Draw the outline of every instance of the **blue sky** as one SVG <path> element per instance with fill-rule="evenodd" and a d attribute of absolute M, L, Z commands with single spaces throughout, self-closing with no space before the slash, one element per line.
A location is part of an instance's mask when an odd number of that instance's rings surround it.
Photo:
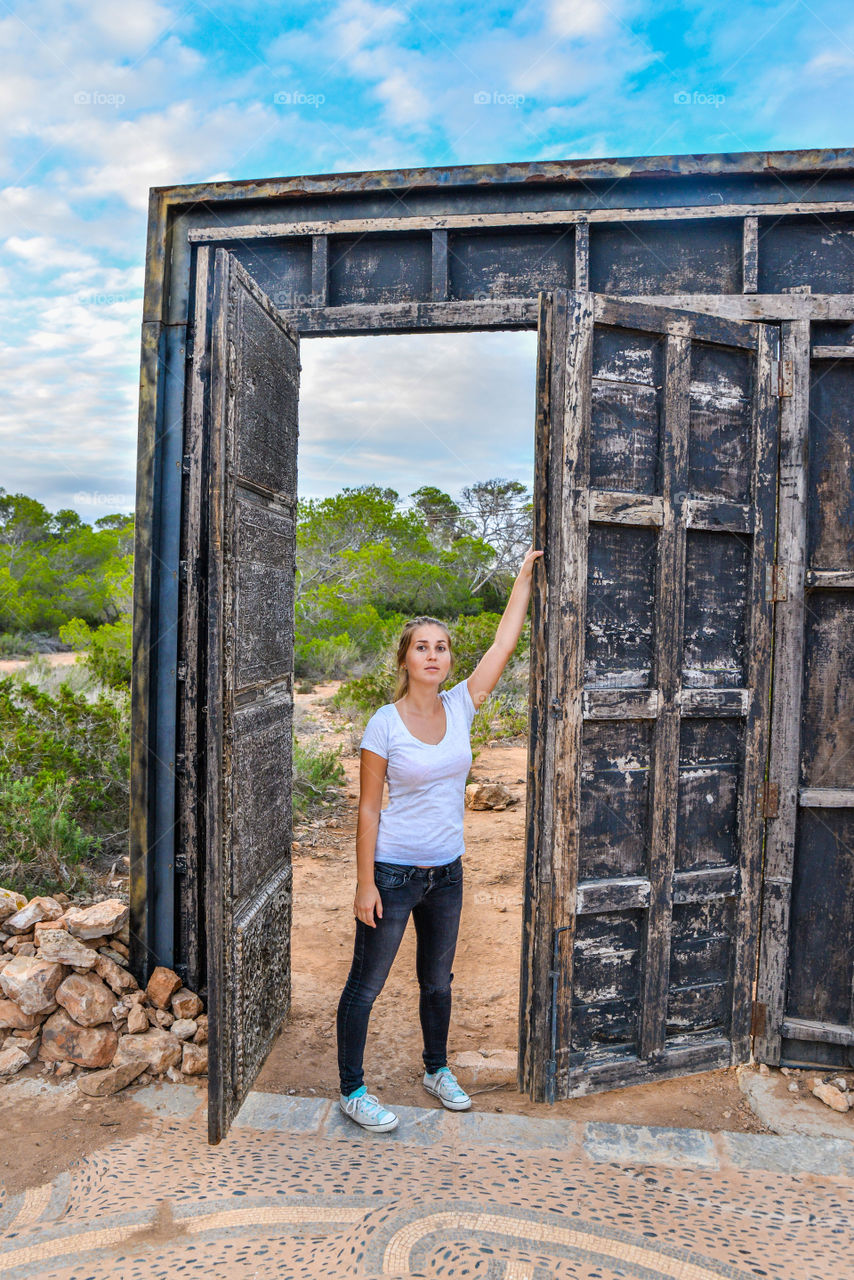
<path fill-rule="evenodd" d="M 379 3 L 170 3 L 166 0 L 44 0 L 10 5 L 0 0 L 0 100 L 3 118 L 0 190 L 0 351 L 4 391 L 0 413 L 0 486 L 39 497 L 50 509 L 72 506 L 87 520 L 133 507 L 140 316 L 148 187 L 172 183 L 455 163 L 851 146 L 854 6 L 841 0 L 768 2 L 583 0 L 515 4 Z M 372 478 L 407 492 L 423 481 L 451 489 L 489 474 L 530 478 L 533 372 L 532 335 L 497 334 L 304 342 L 301 491 L 315 495 Z"/>

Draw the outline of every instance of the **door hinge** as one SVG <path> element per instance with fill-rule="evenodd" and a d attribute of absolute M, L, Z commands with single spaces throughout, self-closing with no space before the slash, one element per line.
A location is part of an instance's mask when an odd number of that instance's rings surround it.
<path fill-rule="evenodd" d="M 763 818 L 775 818 L 779 816 L 779 795 L 780 791 L 779 784 L 770 782 L 766 780 L 763 791 L 762 802 L 762 814 Z"/>
<path fill-rule="evenodd" d="M 770 602 L 788 601 L 787 578 L 787 570 L 788 566 L 784 563 L 775 562 L 771 564 L 767 564 L 765 568 L 765 601 Z"/>
<path fill-rule="evenodd" d="M 186 857 L 182 855 L 176 855 L 174 862 L 174 869 L 177 874 L 186 875 L 188 870 L 188 865 Z"/>
<path fill-rule="evenodd" d="M 194 334 L 191 329 L 185 341 L 185 359 L 190 361 L 193 357 L 194 351 Z"/>
<path fill-rule="evenodd" d="M 789 398 L 793 395 L 794 372 L 794 362 L 790 359 L 772 361 L 772 381 L 777 396 L 781 398 Z"/>
<path fill-rule="evenodd" d="M 766 1031 L 767 1017 L 767 1004 L 754 1000 L 752 1004 L 751 1029 L 750 1032 L 751 1036 L 756 1036 L 763 1037 Z"/>

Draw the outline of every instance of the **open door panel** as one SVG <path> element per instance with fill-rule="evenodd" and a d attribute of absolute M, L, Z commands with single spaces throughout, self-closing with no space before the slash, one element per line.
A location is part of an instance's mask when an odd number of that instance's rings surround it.
<path fill-rule="evenodd" d="M 777 445 L 776 326 L 726 320 L 588 294 L 558 291 L 540 296 L 534 540 L 545 549 L 545 582 L 532 609 L 531 725 L 526 880 L 521 976 L 519 1085 L 536 1100 L 551 1100 L 730 1064 L 747 1058 L 757 942 L 763 825 L 761 798 L 768 739 L 772 593 L 765 590 L 774 552 Z"/>
<path fill-rule="evenodd" d="M 209 1023 L 209 1141 L 222 1139 L 261 1067 L 290 1006 L 290 982 L 293 666 L 293 635 L 299 363 L 298 336 L 235 258 L 223 249 L 201 249 L 199 271 L 209 279 L 206 324 L 196 323 L 196 336 L 203 335 L 204 352 L 195 352 L 204 411 L 207 580 L 205 647 L 205 890 Z"/>

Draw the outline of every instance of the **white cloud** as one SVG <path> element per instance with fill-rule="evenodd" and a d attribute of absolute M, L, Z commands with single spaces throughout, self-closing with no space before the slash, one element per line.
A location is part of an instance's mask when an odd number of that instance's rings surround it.
<path fill-rule="evenodd" d="M 617 6 L 616 0 L 605 3 L 601 0 L 551 0 L 548 9 L 549 26 L 558 36 L 566 38 L 595 36 L 600 34 L 613 23 Z"/>

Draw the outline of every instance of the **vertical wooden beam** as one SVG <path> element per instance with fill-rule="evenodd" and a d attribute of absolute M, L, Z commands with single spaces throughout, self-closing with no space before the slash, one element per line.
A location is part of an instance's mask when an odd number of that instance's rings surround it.
<path fill-rule="evenodd" d="M 552 972 L 554 1013 L 551 1032 L 554 1060 L 551 1098 L 565 1096 L 569 1084 L 561 1079 L 568 1072 L 571 1037 L 573 965 L 580 838 L 585 630 L 587 607 L 590 436 L 592 401 L 593 299 L 588 293 L 576 291 L 569 298 L 563 419 L 564 429 L 554 459 L 563 476 L 562 503 L 557 507 L 551 554 L 559 556 L 555 608 L 549 620 L 559 639 L 549 696 L 555 723 L 554 750 L 555 789 L 552 840 Z"/>
<path fill-rule="evenodd" d="M 324 307 L 328 305 L 328 235 L 312 235 L 311 273 L 311 284 L 312 306 L 317 307 Z"/>
<path fill-rule="evenodd" d="M 743 293 L 755 293 L 758 289 L 758 217 L 752 215 L 744 218 L 743 223 L 743 253 L 742 257 L 743 269 Z"/>
<path fill-rule="evenodd" d="M 448 301 L 449 294 L 448 230 L 434 230 L 431 235 L 432 255 L 432 283 L 431 296 L 433 301 Z"/>
<path fill-rule="evenodd" d="M 682 666 L 686 546 L 686 527 L 683 506 L 687 480 L 691 339 L 672 324 L 666 340 L 662 457 L 662 493 L 664 500 L 664 519 L 659 533 L 655 586 L 656 635 L 654 681 L 659 696 L 658 713 L 653 731 L 648 862 L 650 897 L 643 948 L 643 967 L 638 1056 L 643 1059 L 654 1058 L 664 1051 L 669 984 L 672 911 L 672 885 L 675 860 L 680 744 L 680 692 Z"/>
<path fill-rule="evenodd" d="M 589 288 L 589 223 L 585 220 L 581 220 L 576 223 L 575 230 L 574 281 L 574 289 L 579 292 L 586 292 Z"/>
<path fill-rule="evenodd" d="M 759 942 L 760 895 L 764 825 L 762 809 L 763 789 L 769 744 L 771 655 L 773 605 L 765 598 L 766 570 L 773 565 L 776 534 L 776 496 L 780 401 L 772 371 L 778 344 L 778 330 L 770 325 L 759 325 L 753 403 L 753 442 L 750 495 L 753 511 L 753 531 L 746 634 L 746 686 L 752 692 L 744 729 L 737 837 L 741 870 L 741 888 L 734 921 L 732 1007 L 730 1035 L 734 1063 L 749 1059 L 752 1001 Z"/>
<path fill-rule="evenodd" d="M 203 621 L 201 605 L 205 586 L 203 567 L 204 514 L 208 508 L 204 488 L 204 454 L 208 427 L 206 409 L 207 328 L 209 323 L 212 282 L 212 247 L 200 245 L 197 252 L 193 314 L 191 328 L 192 356 L 189 369 L 183 461 L 185 500 L 182 504 L 181 559 L 187 570 L 182 585 L 178 652 L 179 668 L 178 707 L 179 749 L 184 759 L 184 767 L 177 775 L 178 854 L 184 861 L 179 905 L 182 948 L 187 968 L 185 983 L 194 990 L 205 985 L 204 960 L 204 843 L 200 820 L 200 793 L 206 782 L 200 767 L 202 745 L 200 703 L 204 701 L 204 638 L 200 631 Z"/>
<path fill-rule="evenodd" d="M 786 991 L 791 893 L 797 828 L 804 642 L 804 590 L 806 559 L 810 360 L 810 321 L 800 320 L 782 323 L 781 358 L 793 361 L 793 393 L 781 404 L 777 563 L 785 568 L 788 598 L 775 604 L 773 695 L 768 780 L 780 787 L 777 815 L 766 820 L 760 955 L 757 985 L 757 1012 L 754 1054 L 760 1061 L 779 1064 Z"/>

